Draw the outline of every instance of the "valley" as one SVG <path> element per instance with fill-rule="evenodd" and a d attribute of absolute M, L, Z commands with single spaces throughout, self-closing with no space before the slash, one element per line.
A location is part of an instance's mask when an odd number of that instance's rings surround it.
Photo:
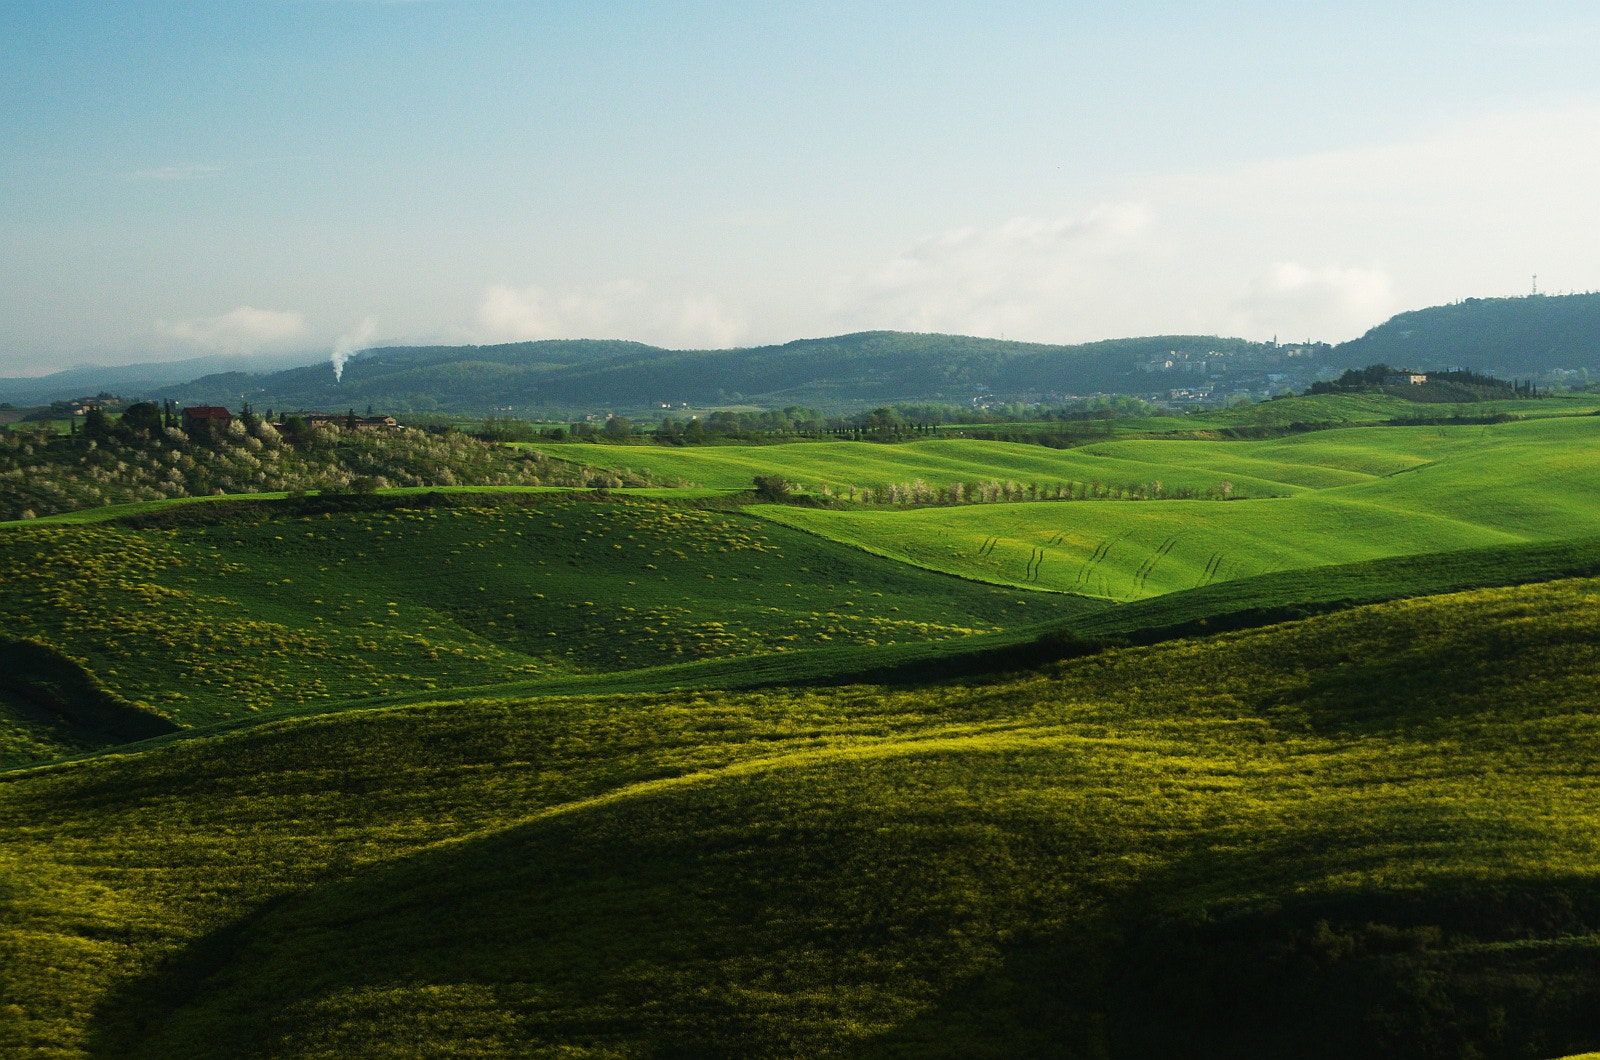
<path fill-rule="evenodd" d="M 680 448 L 534 444 L 542 462 L 683 486 L 426 488 L 147 501 L 0 525 L 0 593 L 9 666 L 1 696 L 0 1041 L 8 1052 L 83 1056 L 344 1055 L 384 1052 L 616 1056 L 692 1050 L 726 1055 L 1417 1056 L 1454 1041 L 1496 1056 L 1559 1056 L 1600 1045 L 1591 985 L 1600 972 L 1594 684 L 1600 641 L 1600 417 L 1569 413 L 1491 423 L 1340 427 L 1254 438 L 1124 435 L 1065 449 L 963 438 Z M 787 504 L 758 497 L 758 475 L 792 484 Z"/>

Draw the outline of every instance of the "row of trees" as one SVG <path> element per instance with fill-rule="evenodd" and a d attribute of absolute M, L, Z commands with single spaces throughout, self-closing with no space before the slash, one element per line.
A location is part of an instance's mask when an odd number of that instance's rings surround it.
<path fill-rule="evenodd" d="M 1224 480 L 1205 490 L 1188 487 L 1167 488 L 1162 482 L 1116 484 L 1099 480 L 1044 483 L 991 480 L 938 485 L 919 480 L 862 487 L 852 485 L 840 488 L 823 485 L 818 492 L 824 503 L 851 503 L 869 505 L 938 506 L 1035 501 L 1127 500 L 1181 499 L 1186 500 L 1218 500 L 1241 499 L 1232 482 Z M 776 476 L 756 476 L 753 491 L 759 499 L 781 503 L 796 499 L 795 485 Z"/>
<path fill-rule="evenodd" d="M 896 442 L 953 433 L 952 426 L 968 436 L 1035 442 L 1054 438 L 1064 440 L 1105 435 L 1112 419 L 1125 414 L 1145 415 L 1158 411 L 1136 398 L 1112 395 L 1054 407 L 1012 405 L 989 408 L 931 404 L 888 405 L 856 413 L 827 416 L 817 410 L 800 406 L 760 411 L 715 411 L 705 417 L 680 418 L 670 413 L 652 427 L 637 424 L 618 414 L 601 421 L 579 421 L 568 426 L 542 427 L 517 419 L 490 417 L 473 433 L 495 441 L 582 441 L 619 443 L 642 442 L 676 445 L 816 439 Z"/>

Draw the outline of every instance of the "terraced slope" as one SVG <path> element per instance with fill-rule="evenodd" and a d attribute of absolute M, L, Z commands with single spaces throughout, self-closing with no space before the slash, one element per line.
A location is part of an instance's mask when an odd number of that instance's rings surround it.
<path fill-rule="evenodd" d="M 1585 580 L 1399 602 L 1216 639 L 1117 651 L 978 687 L 453 703 L 285 720 L 231 735 L 0 776 L 0 1048 L 67 1056 L 557 1055 L 1358 1056 L 1556 1056 L 1600 1048 L 1600 773 L 1593 676 L 1600 661 L 1600 582 Z"/>

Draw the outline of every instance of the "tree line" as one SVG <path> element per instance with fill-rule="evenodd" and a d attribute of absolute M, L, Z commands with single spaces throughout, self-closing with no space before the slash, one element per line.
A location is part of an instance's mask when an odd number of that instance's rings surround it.
<path fill-rule="evenodd" d="M 826 415 L 815 409 L 800 406 L 758 411 L 715 411 L 704 417 L 682 417 L 669 412 L 653 425 L 638 424 L 621 414 L 554 427 L 508 417 L 489 417 L 472 430 L 475 435 L 501 442 L 574 441 L 621 444 L 644 443 L 676 446 L 809 440 L 837 440 L 897 442 L 941 436 L 957 436 L 1048 444 L 1066 444 L 1110 434 L 1110 422 L 1121 415 L 1151 415 L 1159 410 L 1138 399 L 1119 394 L 1058 406 L 1001 404 L 990 407 L 935 404 L 896 404 L 848 414 Z"/>

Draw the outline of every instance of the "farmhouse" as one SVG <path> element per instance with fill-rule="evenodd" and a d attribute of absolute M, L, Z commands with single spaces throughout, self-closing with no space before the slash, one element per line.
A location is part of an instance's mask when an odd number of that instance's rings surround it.
<path fill-rule="evenodd" d="M 1388 374 L 1384 379 L 1384 385 L 1421 385 L 1427 383 L 1429 377 L 1424 373 L 1417 373 L 1405 371 Z"/>
<path fill-rule="evenodd" d="M 193 434 L 197 431 L 214 431 L 219 432 L 225 430 L 231 425 L 232 415 L 226 407 L 210 406 L 196 406 L 185 408 L 182 413 L 182 429 L 187 434 Z"/>

